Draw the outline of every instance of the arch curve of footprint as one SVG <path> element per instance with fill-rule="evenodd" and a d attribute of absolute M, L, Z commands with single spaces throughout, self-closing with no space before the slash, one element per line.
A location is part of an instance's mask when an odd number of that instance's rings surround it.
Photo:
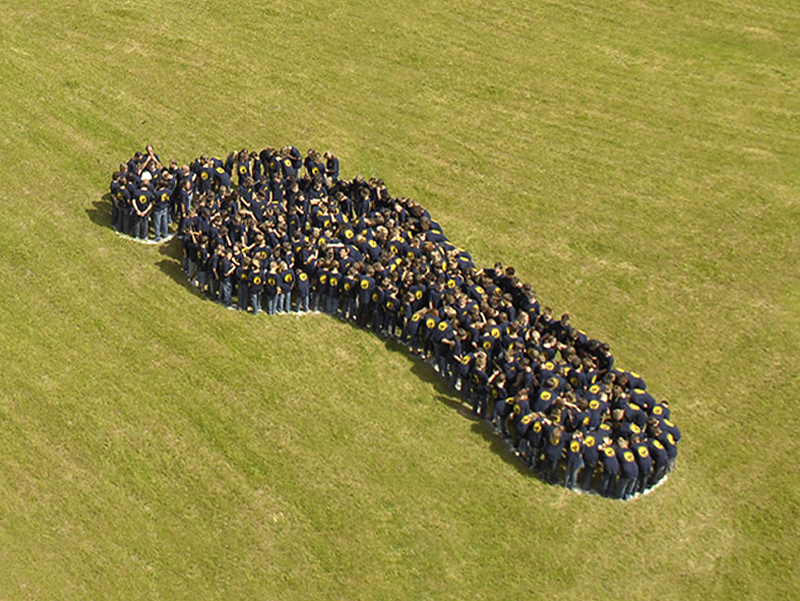
<path fill-rule="evenodd" d="M 548 307 L 542 307 L 531 286 L 519 280 L 511 266 L 477 267 L 469 253 L 453 244 L 427 209 L 411 198 L 392 195 L 380 179 L 341 179 L 336 155 L 309 150 L 305 157 L 293 146 L 231 152 L 225 159 L 204 155 L 185 165 L 163 160 L 149 146 L 118 167 L 110 183 L 112 226 L 120 234 L 142 242 L 159 243 L 176 235 L 182 242 L 184 273 L 191 284 L 220 305 L 254 314 L 320 311 L 393 339 L 427 362 L 451 386 L 478 419 L 487 420 L 508 443 L 512 451 L 543 480 L 575 490 L 626 500 L 648 492 L 663 483 L 675 465 L 680 431 L 671 420 L 669 404 L 652 396 L 640 375 L 617 367 L 608 344 L 591 338 L 572 324 L 568 315 L 554 317 Z"/>

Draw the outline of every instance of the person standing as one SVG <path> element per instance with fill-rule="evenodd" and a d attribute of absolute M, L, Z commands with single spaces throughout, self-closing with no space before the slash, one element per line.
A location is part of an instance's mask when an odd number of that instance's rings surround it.
<path fill-rule="evenodd" d="M 155 237 L 155 242 L 159 242 L 168 235 L 168 217 L 172 194 L 172 190 L 162 181 L 156 190 L 153 208 L 153 221 Z"/>
<path fill-rule="evenodd" d="M 248 307 L 250 292 L 248 282 L 248 273 L 251 261 L 249 257 L 242 255 L 238 264 L 237 264 L 234 276 L 237 282 L 237 306 L 238 310 L 246 312 Z"/>
<path fill-rule="evenodd" d="M 610 440 L 603 445 L 601 457 L 603 468 L 603 478 L 601 486 L 601 495 L 606 496 L 612 496 L 620 470 L 619 462 L 614 448 Z"/>
<path fill-rule="evenodd" d="M 292 292 L 294 288 L 294 283 L 295 277 L 294 272 L 284 260 L 279 265 L 280 270 L 279 275 L 279 289 L 278 312 L 285 313 L 291 312 L 292 308 Z"/>
<path fill-rule="evenodd" d="M 133 232 L 134 238 L 144 241 L 149 237 L 149 225 L 150 213 L 153 208 L 153 194 L 149 187 L 150 179 L 149 173 L 144 173 L 141 178 L 141 183 L 134 196 L 132 206 L 134 213 L 134 223 Z"/>
<path fill-rule="evenodd" d="M 616 452 L 620 470 L 619 479 L 616 489 L 616 497 L 621 500 L 628 500 L 632 494 L 639 475 L 639 470 L 635 454 L 629 447 L 628 441 L 622 437 L 617 440 L 618 448 Z"/>
<path fill-rule="evenodd" d="M 586 491 L 591 490 L 593 477 L 600 459 L 600 453 L 595 435 L 592 433 L 588 433 L 583 440 L 583 455 L 584 467 L 580 477 L 580 488 Z"/>
<path fill-rule="evenodd" d="M 264 284 L 264 276 L 259 259 L 253 258 L 247 275 L 249 294 L 250 292 L 250 304 L 252 308 L 253 315 L 257 315 L 261 311 L 262 295 L 262 291 Z"/>
<path fill-rule="evenodd" d="M 583 446 L 582 442 L 583 436 L 581 430 L 576 430 L 566 447 L 566 465 L 564 483 L 564 487 L 570 489 L 574 489 L 577 483 L 578 473 L 580 469 L 584 467 L 583 452 Z"/>
<path fill-rule="evenodd" d="M 220 302 L 227 308 L 232 308 L 232 291 L 233 283 L 232 279 L 236 269 L 236 267 L 232 260 L 233 256 L 232 250 L 229 247 L 220 257 L 217 267 L 217 272 L 219 276 L 220 294 Z"/>
<path fill-rule="evenodd" d="M 559 463 L 561 459 L 566 441 L 567 436 L 561 426 L 555 426 L 552 430 L 545 444 L 544 456 L 545 458 L 545 480 L 549 483 L 555 483 L 555 478 Z"/>

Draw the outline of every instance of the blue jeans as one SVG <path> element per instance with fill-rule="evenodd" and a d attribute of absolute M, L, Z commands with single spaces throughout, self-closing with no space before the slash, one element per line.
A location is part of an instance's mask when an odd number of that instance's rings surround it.
<path fill-rule="evenodd" d="M 309 311 L 310 298 L 310 294 L 307 292 L 298 296 L 297 301 L 297 310 L 307 312 Z"/>
<path fill-rule="evenodd" d="M 226 280 L 220 280 L 220 303 L 227 307 L 232 307 L 232 283 L 230 279 Z"/>
<path fill-rule="evenodd" d="M 566 470 L 564 482 L 564 487 L 567 488 L 572 489 L 576 487 L 578 473 L 582 466 L 581 464 L 576 464 L 578 465 L 571 466 Z"/>
<path fill-rule="evenodd" d="M 280 312 L 287 313 L 291 311 L 291 291 L 287 291 L 281 293 L 278 297 L 278 311 Z"/>
<path fill-rule="evenodd" d="M 155 235 L 155 241 L 159 241 L 168 234 L 168 207 L 154 211 L 153 215 Z"/>
<path fill-rule="evenodd" d="M 278 303 L 277 295 L 268 295 L 266 298 L 267 313 L 270 315 L 275 315 L 277 311 L 277 301 Z"/>
<path fill-rule="evenodd" d="M 333 316 L 336 316 L 338 312 L 338 297 L 331 295 L 329 295 L 326 300 L 325 312 Z"/>
<path fill-rule="evenodd" d="M 208 274 L 204 269 L 199 268 L 196 273 L 196 279 L 198 286 L 201 291 L 204 291 L 208 281 Z"/>
<path fill-rule="evenodd" d="M 250 297 L 250 303 L 252 307 L 254 316 L 260 312 L 261 308 L 261 304 L 262 296 L 261 291 L 256 292 L 251 292 Z"/>

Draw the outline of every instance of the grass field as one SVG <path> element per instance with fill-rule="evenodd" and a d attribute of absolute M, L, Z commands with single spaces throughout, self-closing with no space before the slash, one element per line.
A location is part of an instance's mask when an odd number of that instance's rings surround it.
<path fill-rule="evenodd" d="M 317 3 L 36 1 L 4 3 L 0 16 L 0 202 L 0 599 L 612 599 L 795 599 L 800 586 L 800 480 L 797 473 L 800 365 L 800 13 L 788 1 L 481 2 Z M 113 234 L 103 197 L 114 166 L 148 143 L 182 163 L 200 154 L 286 144 L 337 152 L 345 175 L 379 175 L 394 193 L 413 196 L 441 220 L 449 237 L 484 263 L 512 263 L 543 300 L 594 336 L 610 342 L 619 364 L 643 374 L 656 396 L 669 399 L 683 435 L 678 470 L 653 494 L 624 504 L 548 487 L 525 472 L 486 428 L 469 420 L 428 368 L 371 335 L 322 316 L 258 318 L 221 310 L 186 288 L 175 259 L 177 248 L 134 245 Z"/>

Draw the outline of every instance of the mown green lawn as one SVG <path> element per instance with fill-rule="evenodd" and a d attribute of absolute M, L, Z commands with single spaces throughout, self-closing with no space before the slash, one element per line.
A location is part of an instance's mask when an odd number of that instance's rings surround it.
<path fill-rule="evenodd" d="M 0 46 L 0 599 L 734 599 L 794 599 L 800 586 L 800 481 L 796 470 L 800 368 L 800 14 L 790 2 L 569 1 L 271 3 L 267 2 L 38 1 L 3 3 Z M 131 244 L 112 233 L 102 198 L 114 166 L 150 141 L 165 159 L 290 143 L 338 153 L 346 175 L 380 176 L 395 194 L 415 196 L 441 220 L 449 237 L 487 264 L 501 259 L 534 284 L 542 300 L 612 346 L 619 364 L 642 373 L 657 396 L 669 399 L 683 435 L 678 471 L 657 492 L 625 504 L 570 493 L 529 476 L 486 428 L 469 420 L 431 371 L 400 350 L 325 316 L 258 318 L 221 310 L 184 287 L 175 258 L 178 248 Z"/>

